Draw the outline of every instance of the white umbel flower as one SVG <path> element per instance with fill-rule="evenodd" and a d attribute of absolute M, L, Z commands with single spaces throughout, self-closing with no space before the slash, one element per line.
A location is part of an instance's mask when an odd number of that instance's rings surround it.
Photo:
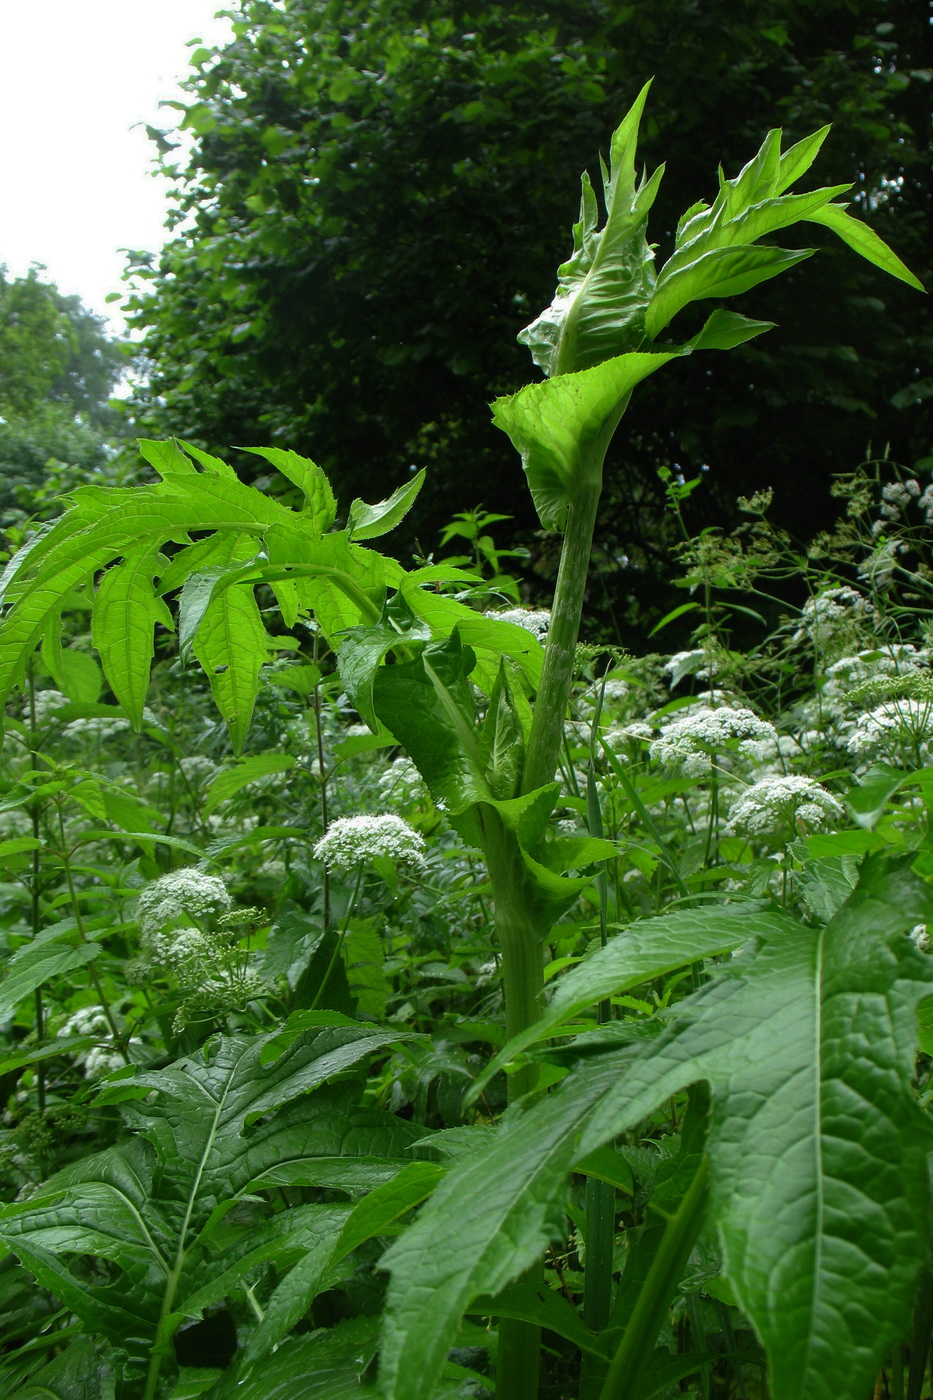
<path fill-rule="evenodd" d="M 332 823 L 325 834 L 315 845 L 313 853 L 329 869 L 352 869 L 374 858 L 386 857 L 415 871 L 423 871 L 425 843 L 423 837 L 401 818 L 393 814 L 381 814 L 340 818 Z"/>
<path fill-rule="evenodd" d="M 743 792 L 729 812 L 729 828 L 750 837 L 760 836 L 783 829 L 796 830 L 801 822 L 808 828 L 823 828 L 835 825 L 844 817 L 844 809 L 828 790 L 810 778 L 800 775 L 776 775 L 761 779 Z"/>
<path fill-rule="evenodd" d="M 872 603 L 854 588 L 843 586 L 828 590 L 807 600 L 801 612 L 800 626 L 792 638 L 795 644 L 809 640 L 818 645 L 825 645 L 841 633 L 848 634 L 860 624 L 869 623 L 875 617 Z"/>
<path fill-rule="evenodd" d="M 923 749 L 933 737 L 933 704 L 930 700 L 910 697 L 898 697 L 884 702 L 871 711 L 860 715 L 847 741 L 849 753 L 860 755 L 900 742 Z"/>
<path fill-rule="evenodd" d="M 535 609 L 515 608 L 490 614 L 497 620 L 517 625 L 532 633 L 538 640 L 543 642 L 547 635 L 551 619 L 551 611 L 546 609 Z"/>
<path fill-rule="evenodd" d="M 136 915 L 145 940 L 167 925 L 184 916 L 195 920 L 217 916 L 230 909 L 232 901 L 222 880 L 193 868 L 183 868 L 168 873 L 146 886 L 138 897 Z"/>
<path fill-rule="evenodd" d="M 396 758 L 380 777 L 377 783 L 380 799 L 390 805 L 409 807 L 427 799 L 427 790 L 420 773 L 411 759 L 406 756 L 401 756 Z"/>
<path fill-rule="evenodd" d="M 711 771 L 713 756 L 733 750 L 759 762 L 770 756 L 777 750 L 777 733 L 773 726 L 746 708 L 712 708 L 691 706 L 688 711 L 680 713 L 665 725 L 659 737 L 650 744 L 651 756 L 661 762 L 681 765 L 688 776 L 703 776 Z"/>

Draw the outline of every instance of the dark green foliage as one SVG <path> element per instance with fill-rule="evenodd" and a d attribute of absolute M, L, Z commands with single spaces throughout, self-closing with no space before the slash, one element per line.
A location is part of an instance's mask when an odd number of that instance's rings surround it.
<path fill-rule="evenodd" d="M 787 144 L 832 120 L 832 147 L 820 162 L 819 183 L 856 179 L 856 206 L 926 282 L 932 245 L 929 140 L 930 29 L 914 0 L 861 0 L 812 6 L 785 0 L 682 5 L 418 3 L 241 0 L 236 41 L 220 55 L 199 49 L 183 126 L 196 136 L 191 160 L 174 179 L 179 212 L 193 222 L 150 268 L 133 306 L 152 370 L 151 390 L 139 403 L 157 431 L 183 432 L 205 443 L 278 440 L 313 455 L 332 476 L 344 511 L 354 493 L 375 499 L 413 463 L 430 466 L 432 485 L 396 546 L 427 545 L 454 511 L 482 500 L 514 515 L 524 533 L 533 525 L 520 476 L 490 429 L 483 403 L 530 377 L 514 330 L 551 297 L 553 259 L 579 198 L 573 171 L 584 161 L 595 177 L 608 130 L 652 73 L 656 78 L 640 156 L 650 169 L 668 159 L 651 226 L 665 256 L 681 209 L 713 194 L 709 175 L 719 162 L 732 175 L 758 145 L 762 110 L 784 126 Z M 785 328 L 729 363 L 686 365 L 676 397 L 650 383 L 637 400 L 609 464 L 606 525 L 599 545 L 604 601 L 621 627 L 666 547 L 654 471 L 660 462 L 694 473 L 708 463 L 711 494 L 692 503 L 700 519 L 723 519 L 738 492 L 774 485 L 780 520 L 808 535 L 829 474 L 885 448 L 908 465 L 930 453 L 929 340 L 923 304 L 834 251 L 819 251 L 819 275 L 793 274 L 756 293 L 755 312 Z"/>

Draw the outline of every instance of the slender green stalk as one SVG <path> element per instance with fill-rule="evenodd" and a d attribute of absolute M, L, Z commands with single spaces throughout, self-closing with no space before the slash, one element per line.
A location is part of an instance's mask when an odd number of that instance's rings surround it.
<path fill-rule="evenodd" d="M 612 1298 L 612 1272 L 615 1235 L 615 1188 L 610 1184 L 589 1176 L 586 1184 L 585 1207 L 585 1234 L 586 1246 L 583 1313 L 585 1324 L 594 1332 L 603 1332 L 609 1322 Z M 587 776 L 587 810 L 589 831 L 592 836 L 602 839 L 604 830 L 596 776 L 596 744 L 605 690 L 605 675 L 590 733 L 590 755 Z M 586 1353 L 582 1360 L 581 1395 L 596 1394 L 605 1373 L 604 1362 Z M 606 947 L 608 928 L 608 881 L 604 867 L 598 878 L 600 917 L 600 945 Z M 597 1009 L 597 1024 L 607 1024 L 612 1018 L 611 1002 L 607 999 L 600 1002 Z"/>
<path fill-rule="evenodd" d="M 920 1400 L 923 1389 L 923 1384 L 931 1349 L 931 1333 L 933 1329 L 933 1270 L 928 1266 L 922 1273 L 918 1289 L 910 1351 L 910 1360 L 906 1396 L 906 1400 Z"/>
<path fill-rule="evenodd" d="M 319 680 L 314 687 L 312 704 L 314 716 L 320 787 L 320 803 L 323 835 L 327 833 L 329 822 L 327 779 L 323 738 L 321 685 Z M 330 907 L 331 897 L 329 872 L 325 864 L 323 875 L 323 905 L 322 916 L 325 929 L 330 926 Z M 314 640 L 314 663 L 318 662 L 318 634 Z"/>
<path fill-rule="evenodd" d="M 77 931 L 83 944 L 88 942 L 73 877 L 64 824 L 63 803 L 58 799 L 57 806 L 58 821 L 61 844 L 61 856 Z M 98 972 L 93 963 L 88 964 L 89 973 L 115 1045 L 126 1065 L 132 1064 L 128 1051 L 125 1037 L 118 1026 Z"/>
<path fill-rule="evenodd" d="M 357 900 L 363 873 L 363 867 L 361 863 L 357 868 L 354 890 L 348 903 L 344 921 L 326 970 L 313 999 L 310 1010 L 317 1009 L 338 959 L 349 927 L 349 923 Z"/>
<path fill-rule="evenodd" d="M 708 1183 L 708 1159 L 704 1156 L 695 1176 L 675 1215 L 671 1218 L 631 1315 L 620 1345 L 611 1362 L 599 1400 L 637 1400 L 641 1392 L 641 1380 L 666 1316 L 671 1297 L 681 1277 L 703 1222 L 706 1206 Z"/>

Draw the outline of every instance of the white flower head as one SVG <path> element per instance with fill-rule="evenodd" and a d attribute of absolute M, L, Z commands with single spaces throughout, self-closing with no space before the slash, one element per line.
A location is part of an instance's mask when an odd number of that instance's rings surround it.
<path fill-rule="evenodd" d="M 183 917 L 198 919 L 214 917 L 227 911 L 232 905 L 231 898 L 221 878 L 191 868 L 182 868 L 163 875 L 145 887 L 138 897 L 136 915 L 145 940 L 161 929 Z"/>
<path fill-rule="evenodd" d="M 810 778 L 799 775 L 774 775 L 762 779 L 744 791 L 729 812 L 729 829 L 753 837 L 784 830 L 795 831 L 801 822 L 806 828 L 819 829 L 835 825 L 844 817 L 844 809 L 828 790 Z"/>
<path fill-rule="evenodd" d="M 425 843 L 423 837 L 399 816 L 392 814 L 381 814 L 339 818 L 333 822 L 313 850 L 314 857 L 322 861 L 328 869 L 351 869 L 375 858 L 386 857 L 417 872 L 424 869 L 424 855 Z"/>
<path fill-rule="evenodd" d="M 885 701 L 874 709 L 859 716 L 846 743 L 850 753 L 860 755 L 899 742 L 906 742 L 913 746 L 925 746 L 933 736 L 933 704 L 930 700 L 905 696 Z"/>
<path fill-rule="evenodd" d="M 870 601 L 848 585 L 827 590 L 807 600 L 801 612 L 800 626 L 792 638 L 795 644 L 809 640 L 820 646 L 825 646 L 842 635 L 851 635 L 860 625 L 872 622 L 874 618 L 874 609 Z"/>
<path fill-rule="evenodd" d="M 94 1035 L 109 1035 L 109 1026 L 103 1012 L 98 1006 L 82 1008 L 71 1014 L 57 1031 L 57 1037 L 63 1037 Z"/>
<path fill-rule="evenodd" d="M 78 1059 L 83 1062 L 86 1077 L 93 1079 L 98 1079 L 124 1066 L 125 1062 L 120 1052 L 111 1046 L 94 1046 Z"/>
<path fill-rule="evenodd" d="M 186 927 L 174 931 L 170 937 L 163 937 L 160 941 L 160 950 L 166 963 L 181 975 L 192 970 L 209 967 L 212 960 L 211 955 L 214 950 L 210 939 L 199 929 L 192 927 Z"/>
<path fill-rule="evenodd" d="M 538 640 L 543 642 L 547 635 L 551 619 L 551 610 L 543 609 L 514 608 L 489 614 L 497 620 L 517 625 L 532 633 Z"/>
<path fill-rule="evenodd" d="M 389 804 L 407 807 L 413 806 L 427 798 L 427 791 L 420 773 L 411 759 L 406 756 L 401 756 L 396 758 L 380 777 L 377 784 L 381 800 Z"/>
<path fill-rule="evenodd" d="M 623 725 L 613 725 L 606 731 L 605 738 L 610 747 L 616 750 L 624 747 L 628 744 L 650 741 L 654 738 L 655 731 L 653 726 L 645 721 L 637 720 Z"/>
<path fill-rule="evenodd" d="M 54 689 L 44 689 L 36 693 L 34 702 L 36 720 L 38 724 L 47 720 L 53 711 L 64 706 L 69 703 L 67 697 L 59 691 Z"/>
<path fill-rule="evenodd" d="M 777 733 L 773 726 L 746 708 L 712 708 L 691 706 L 688 710 L 677 714 L 662 730 L 650 747 L 651 756 L 661 762 L 682 765 L 687 776 L 703 776 L 711 771 L 713 756 L 732 750 L 758 761 L 770 756 L 777 750 Z"/>

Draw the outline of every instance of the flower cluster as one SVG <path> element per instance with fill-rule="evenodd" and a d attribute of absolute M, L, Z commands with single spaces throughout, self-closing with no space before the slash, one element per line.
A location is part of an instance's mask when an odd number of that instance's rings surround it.
<path fill-rule="evenodd" d="M 929 699 L 920 699 L 907 696 L 886 701 L 872 710 L 859 716 L 847 740 L 848 752 L 857 755 L 863 755 L 890 744 L 908 744 L 912 750 L 923 750 L 933 737 L 933 702 Z"/>
<path fill-rule="evenodd" d="M 328 870 L 341 869 L 352 869 L 373 859 L 388 858 L 418 874 L 425 868 L 424 854 L 425 844 L 423 837 L 401 818 L 393 814 L 381 814 L 339 818 L 332 823 L 325 834 L 316 844 L 313 851 L 315 858 L 322 861 Z"/>
<path fill-rule="evenodd" d="M 848 639 L 857 633 L 861 626 L 873 623 L 875 616 L 871 602 L 855 589 L 848 586 L 842 586 L 827 590 L 807 600 L 801 612 L 800 625 L 792 639 L 795 644 L 809 641 L 821 649 L 831 646 L 843 638 Z"/>
<path fill-rule="evenodd" d="M 232 901 L 222 879 L 189 867 L 167 873 L 146 886 L 138 897 L 136 915 L 145 941 L 169 925 L 176 925 L 181 918 L 201 920 L 218 916 L 231 908 Z"/>
<path fill-rule="evenodd" d="M 532 633 L 538 640 L 543 642 L 547 635 L 551 619 L 550 609 L 539 609 L 515 608 L 491 614 L 495 619 L 517 625 Z"/>
<path fill-rule="evenodd" d="M 681 712 L 665 725 L 660 734 L 650 745 L 651 756 L 661 762 L 682 765 L 686 776 L 703 776 L 711 771 L 714 756 L 731 751 L 736 751 L 756 761 L 762 761 L 775 753 L 777 748 L 777 734 L 773 726 L 746 708 L 710 708 L 706 706 L 691 706 L 688 710 Z"/>
<path fill-rule="evenodd" d="M 844 809 L 828 790 L 811 778 L 797 775 L 786 776 L 774 775 L 761 779 L 742 793 L 729 812 L 729 826 L 733 832 L 755 837 L 782 831 L 795 835 L 802 827 L 812 829 L 831 827 L 844 818 Z"/>
<path fill-rule="evenodd" d="M 427 800 L 427 790 L 420 773 L 411 759 L 405 756 L 400 756 L 395 759 L 379 778 L 377 788 L 380 798 L 384 803 L 409 808 Z"/>
<path fill-rule="evenodd" d="M 57 1031 L 57 1038 L 65 1038 L 77 1036 L 94 1036 L 102 1043 L 77 1051 L 74 1056 L 77 1063 L 83 1067 L 88 1078 L 97 1079 L 123 1066 L 125 1062 L 123 1057 L 113 1044 L 109 1025 L 103 1011 L 98 1007 L 86 1007 L 80 1009 L 67 1018 Z"/>
<path fill-rule="evenodd" d="M 268 992 L 270 987 L 248 968 L 249 957 L 238 946 L 245 925 L 247 930 L 261 916 L 257 909 L 235 909 L 222 879 L 190 868 L 170 872 L 145 887 L 137 900 L 137 917 L 142 933 L 142 956 L 128 972 L 128 981 L 144 980 L 155 968 L 172 975 L 187 996 L 175 1015 L 174 1030 L 179 1033 L 190 1021 L 213 1017 L 241 1007 L 250 999 Z"/>

